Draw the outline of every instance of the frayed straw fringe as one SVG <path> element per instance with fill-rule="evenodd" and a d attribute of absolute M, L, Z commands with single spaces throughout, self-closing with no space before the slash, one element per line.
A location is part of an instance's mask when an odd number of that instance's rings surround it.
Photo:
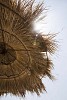
<path fill-rule="evenodd" d="M 46 92 L 44 84 L 42 82 L 42 77 L 47 76 L 51 79 L 53 79 L 53 76 L 51 75 L 51 71 L 53 64 L 51 60 L 49 58 L 48 53 L 49 53 L 53 54 L 56 50 L 57 45 L 56 44 L 55 40 L 53 38 L 56 36 L 54 35 L 44 35 L 40 34 L 36 36 L 37 33 L 33 31 L 32 23 L 41 13 L 44 9 L 43 6 L 43 2 L 36 5 L 34 5 L 34 1 L 36 0 L 0 0 L 0 51 L 1 49 L 0 54 L 0 95 L 4 95 L 4 93 L 8 94 L 9 93 L 20 96 L 24 96 L 26 95 L 26 91 L 30 91 L 32 93 L 36 92 L 38 96 L 44 89 Z M 7 54 L 6 51 L 3 51 L 3 47 L 5 50 L 5 44 L 7 49 Z M 43 51 L 45 55 L 42 54 Z M 5 53 L 5 56 L 2 54 Z"/>

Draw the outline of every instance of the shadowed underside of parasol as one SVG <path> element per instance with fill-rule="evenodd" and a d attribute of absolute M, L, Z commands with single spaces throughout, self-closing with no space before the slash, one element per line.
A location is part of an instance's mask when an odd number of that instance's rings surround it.
<path fill-rule="evenodd" d="M 36 92 L 38 96 L 44 89 L 45 91 L 45 87 L 43 83 L 42 82 L 42 77 L 47 76 L 51 79 L 54 77 L 51 74 L 51 69 L 53 65 L 51 60 L 49 58 L 48 53 L 54 53 L 56 49 L 56 46 L 55 41 L 53 38 L 55 37 L 55 33 L 54 35 L 46 35 L 42 36 L 42 34 L 40 34 L 36 36 L 37 32 L 36 34 L 33 30 L 32 23 L 44 9 L 43 8 L 43 3 L 42 3 L 35 5 L 34 6 L 34 1 L 36 0 L 0 0 L 0 95 L 2 95 L 5 93 L 11 93 L 15 95 L 20 95 L 25 96 L 26 92 L 26 91 L 30 91 L 32 93 Z M 43 54 L 44 52 L 44 56 Z"/>

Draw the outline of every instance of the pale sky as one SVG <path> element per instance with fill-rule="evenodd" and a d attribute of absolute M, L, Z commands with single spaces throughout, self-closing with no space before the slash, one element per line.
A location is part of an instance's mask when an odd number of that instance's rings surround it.
<path fill-rule="evenodd" d="M 8 95 L 6 96 L 1 97 L 0 100 L 67 100 L 67 0 L 45 0 L 45 4 L 44 4 L 48 9 L 47 13 L 47 17 L 45 19 L 42 23 L 37 23 L 36 26 L 37 26 L 36 29 L 38 31 L 43 31 L 45 33 L 50 33 L 48 32 L 52 33 L 50 32 L 55 33 L 59 33 L 56 38 L 58 42 L 59 45 L 58 50 L 52 58 L 53 59 L 54 67 L 53 71 L 52 72 L 54 75 L 56 79 L 55 81 L 52 81 L 48 78 L 43 79 L 43 83 L 44 83 L 46 87 L 47 93 L 46 92 L 42 92 L 44 93 L 39 96 L 41 97 L 39 97 L 35 94 L 33 94 L 33 95 L 29 93 L 29 94 L 26 95 L 26 98 L 22 99 L 24 98 L 20 98 L 13 96 Z"/>

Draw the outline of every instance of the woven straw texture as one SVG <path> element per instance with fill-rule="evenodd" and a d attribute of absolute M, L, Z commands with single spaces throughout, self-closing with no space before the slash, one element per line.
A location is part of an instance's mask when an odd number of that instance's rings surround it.
<path fill-rule="evenodd" d="M 55 37 L 55 33 L 54 35 L 46 35 L 42 36 L 42 34 L 36 35 L 39 33 L 32 31 L 33 29 L 32 23 L 41 13 L 44 9 L 43 7 L 43 3 L 38 3 L 36 6 L 34 3 L 35 0 L 0 0 L 0 95 L 4 95 L 6 93 L 12 93 L 10 94 L 25 96 L 26 92 L 26 91 L 30 91 L 32 93 L 36 92 L 38 96 L 44 89 L 45 91 L 45 87 L 43 83 L 42 84 L 42 79 L 44 76 L 48 76 L 51 80 L 53 77 L 51 74 L 51 69 L 53 65 L 52 61 L 49 58 L 48 54 L 51 54 L 55 52 L 56 48 L 55 40 L 53 38 Z"/>

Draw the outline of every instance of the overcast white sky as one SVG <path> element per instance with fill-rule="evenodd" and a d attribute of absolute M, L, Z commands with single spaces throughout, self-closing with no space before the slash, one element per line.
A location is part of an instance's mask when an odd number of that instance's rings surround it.
<path fill-rule="evenodd" d="M 41 97 L 39 97 L 35 94 L 31 95 L 30 93 L 26 95 L 26 98 L 24 100 L 63 100 L 67 100 L 67 0 L 45 0 L 45 6 L 50 10 L 48 10 L 46 19 L 43 22 L 41 26 L 41 23 L 38 23 L 36 29 L 36 30 L 45 31 L 43 32 L 48 33 L 50 32 L 55 33 L 53 32 L 57 33 L 59 32 L 58 36 L 56 38 L 59 42 L 59 49 L 56 53 L 52 58 L 54 63 L 54 68 L 52 72 L 53 72 L 56 78 L 56 80 L 52 82 L 52 81 L 48 79 L 50 78 L 43 79 L 43 81 L 46 87 L 47 93 L 43 92 L 44 93 L 39 96 Z M 22 100 L 24 99 L 22 98 L 20 98 L 8 95 L 9 96 L 3 97 L 1 97 L 0 100 Z M 43 24 L 44 23 L 46 24 Z"/>

